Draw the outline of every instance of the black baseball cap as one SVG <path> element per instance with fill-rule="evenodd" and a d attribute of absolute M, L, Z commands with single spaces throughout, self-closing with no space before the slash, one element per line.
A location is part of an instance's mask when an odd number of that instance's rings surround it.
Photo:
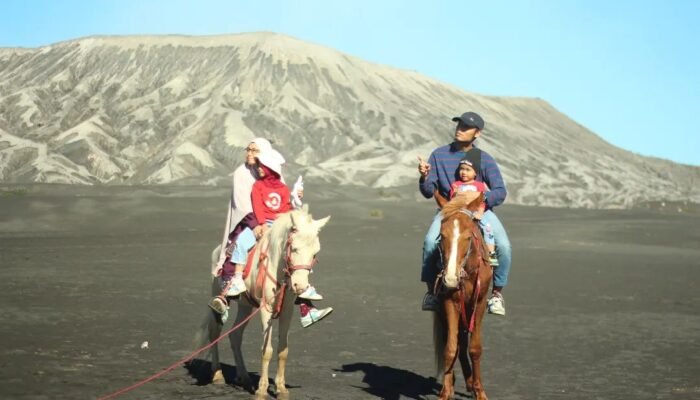
<path fill-rule="evenodd" d="M 485 123 L 481 116 L 473 112 L 466 112 L 459 116 L 452 118 L 452 121 L 457 122 L 461 122 L 465 125 L 469 127 L 474 127 L 483 131 Z"/>

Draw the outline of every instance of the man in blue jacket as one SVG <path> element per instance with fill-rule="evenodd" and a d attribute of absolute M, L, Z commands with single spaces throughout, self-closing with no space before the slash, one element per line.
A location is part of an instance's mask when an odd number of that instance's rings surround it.
<path fill-rule="evenodd" d="M 457 123 L 454 135 L 454 140 L 451 144 L 437 148 L 432 153 L 427 163 L 419 156 L 419 189 L 424 198 L 431 198 L 437 189 L 443 197 L 449 198 L 450 188 L 453 182 L 458 178 L 457 173 L 460 161 L 468 154 L 470 159 L 478 160 L 478 165 L 474 167 L 477 174 L 476 180 L 484 182 L 490 190 L 485 193 L 486 203 L 486 211 L 483 217 L 491 227 L 495 239 L 498 264 L 495 268 L 492 294 L 488 302 L 488 313 L 506 315 L 502 290 L 506 286 L 511 264 L 511 245 L 505 229 L 492 209 L 503 203 L 507 194 L 506 187 L 497 164 L 491 155 L 475 146 L 474 142 L 481 134 L 484 128 L 484 120 L 475 112 L 466 112 L 451 120 Z M 424 239 L 421 281 L 426 282 L 428 291 L 423 300 L 422 309 L 436 312 L 438 304 L 436 296 L 432 293 L 434 283 L 438 273 L 437 249 L 439 244 L 439 237 L 441 221 L 441 214 L 437 212 Z"/>

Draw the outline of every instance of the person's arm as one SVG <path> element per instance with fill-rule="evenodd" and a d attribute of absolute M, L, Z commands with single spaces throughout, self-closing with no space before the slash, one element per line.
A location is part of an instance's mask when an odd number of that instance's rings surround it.
<path fill-rule="evenodd" d="M 433 194 L 437 187 L 437 165 L 436 161 L 435 152 L 433 152 L 429 159 L 430 170 L 428 176 L 426 177 L 421 176 L 419 180 L 419 189 L 421 193 L 424 197 L 428 199 L 433 197 Z"/>
<path fill-rule="evenodd" d="M 250 178 L 246 178 L 246 174 L 250 174 L 249 170 L 245 167 L 241 166 L 234 171 L 232 196 L 231 199 L 233 208 L 240 211 L 242 214 L 246 214 L 252 211 L 251 198 L 251 193 L 250 191 L 252 186 L 248 183 Z"/>
<path fill-rule="evenodd" d="M 507 195 L 505 184 L 495 159 L 482 153 L 483 156 L 482 161 L 482 175 L 484 182 L 490 190 L 485 193 L 486 206 L 491 209 L 503 203 Z"/>
<path fill-rule="evenodd" d="M 259 225 L 265 225 L 266 221 L 264 209 L 264 205 L 262 192 L 259 189 L 258 185 L 254 185 L 251 194 L 251 201 L 254 214 Z"/>

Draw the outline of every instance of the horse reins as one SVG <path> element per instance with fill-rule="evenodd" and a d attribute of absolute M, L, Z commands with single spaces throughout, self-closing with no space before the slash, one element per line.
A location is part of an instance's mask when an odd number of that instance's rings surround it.
<path fill-rule="evenodd" d="M 269 273 L 266 262 L 269 258 L 267 254 L 267 245 L 260 255 L 260 262 L 262 263 L 265 275 L 275 284 L 278 289 L 274 310 L 272 310 L 272 318 L 275 319 L 279 316 L 284 300 L 285 293 L 292 275 L 295 271 L 303 269 L 311 271 L 317 260 L 315 254 L 310 264 L 292 264 L 292 242 L 293 236 L 296 231 L 293 228 L 288 235 L 286 244 L 285 245 L 285 266 L 283 270 L 285 273 L 285 278 L 284 282 L 281 286 L 276 279 Z M 266 280 L 265 278 L 261 284 L 262 297 L 264 297 L 264 285 Z"/>

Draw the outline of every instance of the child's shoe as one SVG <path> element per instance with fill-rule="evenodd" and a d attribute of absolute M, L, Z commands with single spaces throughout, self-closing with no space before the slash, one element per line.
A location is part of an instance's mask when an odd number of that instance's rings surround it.
<path fill-rule="evenodd" d="M 308 286 L 306 290 L 302 293 L 297 296 L 298 297 L 302 299 L 312 300 L 316 300 L 318 301 L 323 300 L 323 296 L 321 294 L 317 293 L 314 287 L 312 286 Z"/>
<path fill-rule="evenodd" d="M 497 267 L 499 264 L 499 262 L 495 252 L 490 252 L 489 255 L 489 264 L 493 267 Z"/>
<path fill-rule="evenodd" d="M 438 297 L 433 294 L 428 292 L 425 295 L 422 302 L 422 310 L 425 311 L 438 311 L 439 306 Z"/>
<path fill-rule="evenodd" d="M 301 324 L 303 328 L 308 327 L 324 318 L 330 314 L 334 308 L 330 307 L 319 310 L 314 307 L 308 310 L 310 311 L 305 315 L 301 317 Z"/>

